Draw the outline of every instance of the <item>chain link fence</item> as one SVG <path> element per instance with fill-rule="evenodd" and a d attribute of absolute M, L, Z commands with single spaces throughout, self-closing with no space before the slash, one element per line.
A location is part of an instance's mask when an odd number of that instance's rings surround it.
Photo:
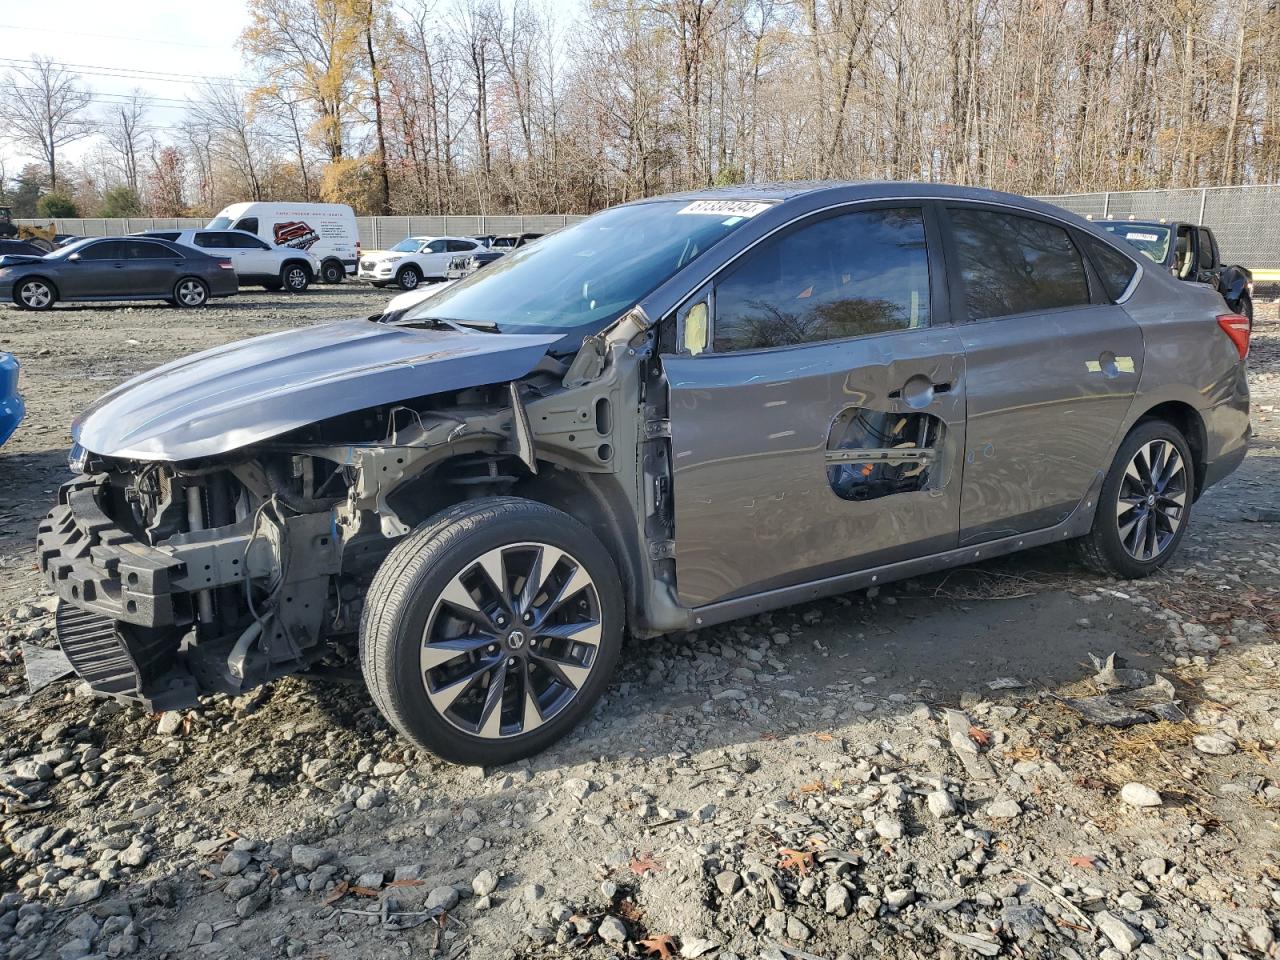
<path fill-rule="evenodd" d="M 1095 219 L 1160 219 L 1196 222 L 1209 226 L 1217 236 L 1224 261 L 1263 271 L 1280 271 L 1280 185 L 1107 192 L 1038 197 L 1077 214 Z"/>
<path fill-rule="evenodd" d="M 443 216 L 356 217 L 360 241 L 364 250 L 385 249 L 410 236 L 462 236 L 497 235 L 532 232 L 549 233 L 584 219 L 582 215 L 449 215 Z M 208 218 L 136 218 L 59 218 L 54 221 L 56 233 L 87 237 L 126 235 L 146 230 L 200 228 L 208 224 Z M 37 219 L 15 219 L 15 224 L 46 227 L 50 221 Z"/>

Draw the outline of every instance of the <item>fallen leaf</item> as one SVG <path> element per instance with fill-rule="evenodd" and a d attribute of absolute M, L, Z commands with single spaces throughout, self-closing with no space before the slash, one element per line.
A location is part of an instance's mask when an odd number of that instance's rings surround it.
<path fill-rule="evenodd" d="M 1088 869 L 1096 869 L 1095 864 L 1095 857 L 1091 855 L 1074 855 L 1069 858 L 1069 864 L 1074 867 L 1078 867 Z"/>
<path fill-rule="evenodd" d="M 784 848 L 779 851 L 780 856 L 779 867 L 788 870 L 794 869 L 802 876 L 806 874 L 808 869 L 813 866 L 815 856 L 811 852 L 795 850 L 788 848 Z"/>
<path fill-rule="evenodd" d="M 832 742 L 834 739 L 834 735 L 827 733 L 815 733 L 814 738 L 821 742 Z"/>
<path fill-rule="evenodd" d="M 330 906 L 345 897 L 351 887 L 346 881 L 342 881 L 323 899 L 323 906 Z"/>
<path fill-rule="evenodd" d="M 628 866 L 634 875 L 641 876 L 648 871 L 659 872 L 664 869 L 662 863 L 653 858 L 650 853 L 644 852 L 638 857 L 631 860 Z"/>
<path fill-rule="evenodd" d="M 981 746 L 987 746 L 991 740 L 991 734 L 976 725 L 971 725 L 968 732 L 969 737 L 975 742 Z"/>
<path fill-rule="evenodd" d="M 811 782 L 803 784 L 798 788 L 799 792 L 804 793 L 813 793 L 822 792 L 824 788 L 822 781 L 816 780 Z"/>
<path fill-rule="evenodd" d="M 661 960 L 671 960 L 675 955 L 676 945 L 674 940 L 670 935 L 660 934 L 639 941 L 639 945 L 645 948 L 646 955 L 658 955 Z"/>

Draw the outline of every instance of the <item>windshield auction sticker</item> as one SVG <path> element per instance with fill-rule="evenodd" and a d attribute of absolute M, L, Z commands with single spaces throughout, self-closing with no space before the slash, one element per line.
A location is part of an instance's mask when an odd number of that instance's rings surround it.
<path fill-rule="evenodd" d="M 1151 233 L 1138 233 L 1130 232 L 1125 235 L 1126 240 L 1134 240 L 1152 242 L 1158 242 L 1160 238 L 1157 234 Z"/>
<path fill-rule="evenodd" d="M 677 212 L 682 215 L 691 214 L 746 218 L 752 217 L 768 209 L 772 205 L 768 203 L 731 200 L 702 200 L 692 202 Z"/>

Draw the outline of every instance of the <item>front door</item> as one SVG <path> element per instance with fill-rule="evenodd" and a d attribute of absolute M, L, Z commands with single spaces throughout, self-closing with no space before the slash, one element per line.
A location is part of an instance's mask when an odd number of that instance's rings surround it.
<path fill-rule="evenodd" d="M 959 540 L 965 545 L 1050 527 L 1067 518 L 1105 474 L 1141 374 L 1143 343 L 1140 329 L 1123 308 L 1114 304 L 1070 233 L 1061 223 L 978 206 L 948 208 L 953 256 L 954 302 L 967 321 L 959 324 L 968 368 L 968 419 Z"/>
<path fill-rule="evenodd" d="M 68 263 L 60 275 L 58 283 L 62 295 L 69 298 L 85 296 L 90 297 L 106 297 L 126 295 L 130 287 L 126 258 L 126 240 L 106 239 L 90 244 L 78 251 L 80 260 Z"/>
<path fill-rule="evenodd" d="M 441 238 L 433 240 L 424 246 L 421 253 L 424 277 L 440 277 L 446 274 L 451 256 L 448 252 L 449 239 Z"/>
<path fill-rule="evenodd" d="M 958 335 L 949 324 L 936 229 L 930 212 L 917 205 L 864 205 L 810 217 L 762 241 L 732 264 L 692 307 L 685 307 L 680 352 L 662 358 L 670 390 L 677 585 L 681 602 L 695 606 L 947 550 L 957 544 L 961 453 L 964 449 L 965 365 Z"/>

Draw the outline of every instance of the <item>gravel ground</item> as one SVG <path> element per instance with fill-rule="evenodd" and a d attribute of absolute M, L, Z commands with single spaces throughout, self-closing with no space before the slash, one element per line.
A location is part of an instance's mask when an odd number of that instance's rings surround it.
<path fill-rule="evenodd" d="M 69 679 L 26 698 L 22 645 L 51 646 L 51 602 L 33 568 L 34 526 L 63 478 L 70 417 L 111 385 L 154 364 L 229 340 L 316 320 L 378 312 L 388 295 L 350 286 L 293 297 L 251 294 L 192 314 L 161 307 L 65 308 L 40 316 L 0 308 L 0 346 L 21 358 L 29 417 L 0 459 L 0 960 L 43 957 L 653 957 L 768 958 L 904 957 L 1273 958 L 1280 901 L 1280 546 L 1258 511 L 1280 506 L 1280 324 L 1261 324 L 1251 359 L 1257 438 L 1245 467 L 1198 503 L 1188 538 L 1168 572 L 1138 584 L 1088 576 L 1055 550 L 1038 551 L 689 634 L 627 645 L 622 669 L 597 711 L 567 740 L 529 762 L 489 771 L 448 766 L 409 748 L 387 729 L 351 670 L 288 679 L 240 699 L 212 698 L 190 713 L 150 716 L 85 696 Z M 1088 723 L 1067 700 L 1146 683 L 1141 704 L 1168 718 L 1121 728 Z M 1097 671 L 1113 651 L 1146 676 Z"/>

